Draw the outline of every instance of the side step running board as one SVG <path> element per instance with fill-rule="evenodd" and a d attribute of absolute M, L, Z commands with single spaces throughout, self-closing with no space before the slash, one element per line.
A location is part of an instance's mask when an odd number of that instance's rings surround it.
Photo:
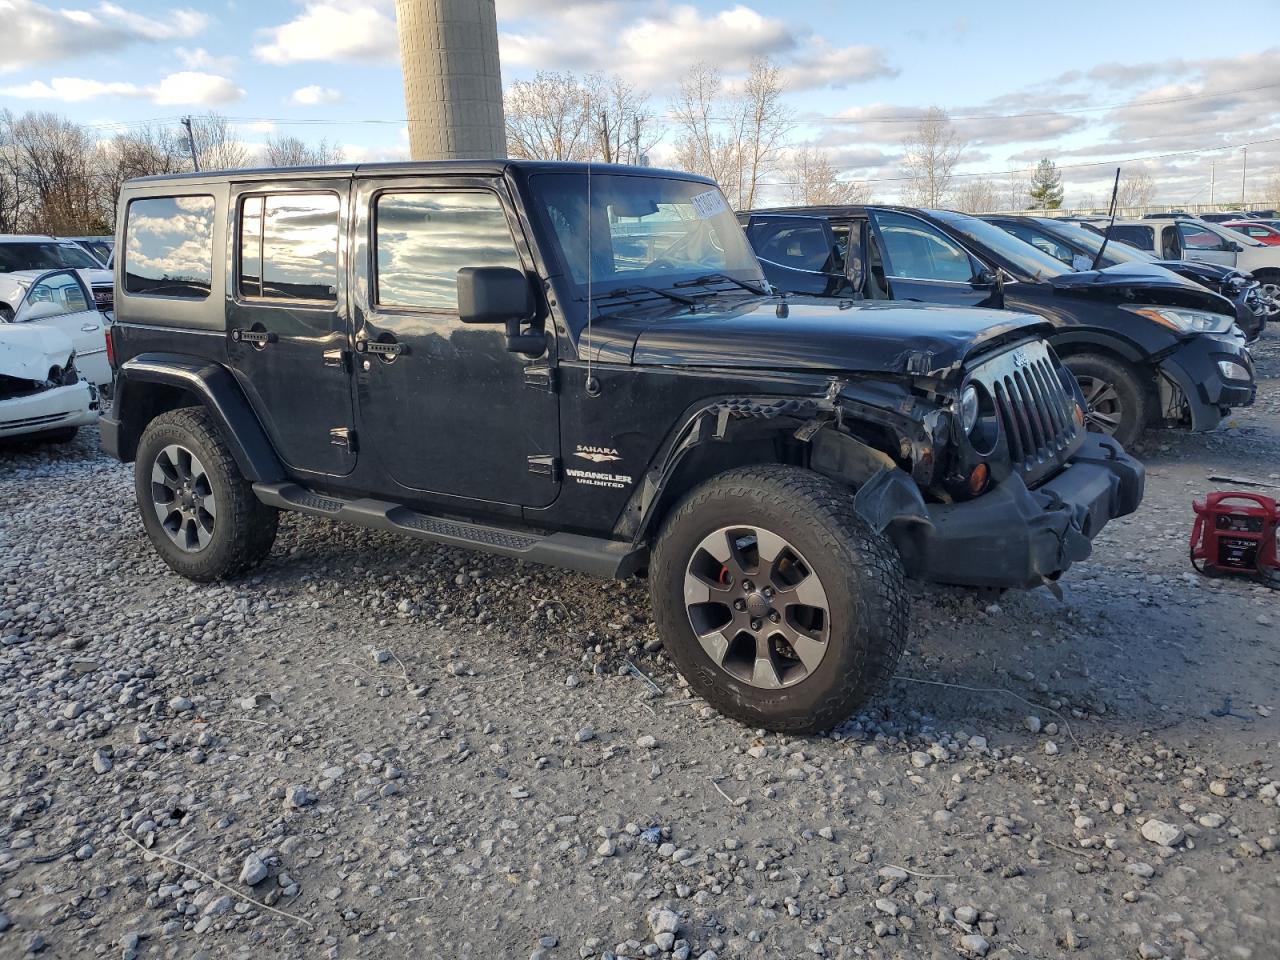
<path fill-rule="evenodd" d="M 252 486 L 258 499 L 269 506 L 325 517 L 374 529 L 391 531 L 447 545 L 468 548 L 579 571 L 602 578 L 621 579 L 631 576 L 644 564 L 644 552 L 627 543 L 566 533 L 542 535 L 432 516 L 395 503 L 366 498 L 348 499 L 316 493 L 295 483 L 259 483 Z"/>

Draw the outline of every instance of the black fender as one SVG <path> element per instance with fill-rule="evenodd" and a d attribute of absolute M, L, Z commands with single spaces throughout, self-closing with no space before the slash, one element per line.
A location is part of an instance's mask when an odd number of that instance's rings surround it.
<path fill-rule="evenodd" d="M 201 405 L 213 418 L 244 476 L 253 482 L 279 482 L 286 479 L 286 473 L 253 409 L 232 374 L 220 364 L 204 359 L 177 354 L 148 353 L 135 356 L 121 365 L 116 374 L 111 415 L 102 419 L 103 448 L 124 463 L 134 459 L 140 437 L 148 422 L 160 413 L 179 406 Z M 192 402 L 171 402 L 175 390 L 189 396 Z M 156 399 L 156 386 L 163 387 L 164 399 Z"/>
<path fill-rule="evenodd" d="M 668 503 L 685 489 L 684 483 L 673 485 L 673 481 L 695 451 L 706 451 L 720 443 L 735 451 L 734 466 L 755 462 L 779 462 L 776 445 L 779 441 L 797 451 L 796 459 L 784 458 L 780 462 L 795 462 L 856 486 L 884 468 L 893 466 L 892 457 L 834 430 L 850 406 L 840 389 L 849 385 L 831 383 L 825 394 L 780 396 L 729 396 L 703 399 L 686 411 L 661 445 L 624 510 L 613 532 L 638 544 L 654 534 Z"/>
<path fill-rule="evenodd" d="M 1126 338 L 1098 330 L 1084 330 L 1076 329 L 1051 334 L 1047 339 L 1057 352 L 1069 355 L 1076 347 L 1096 351 L 1101 350 L 1115 355 L 1136 366 L 1150 366 L 1153 361 L 1152 353 L 1142 349 Z"/>

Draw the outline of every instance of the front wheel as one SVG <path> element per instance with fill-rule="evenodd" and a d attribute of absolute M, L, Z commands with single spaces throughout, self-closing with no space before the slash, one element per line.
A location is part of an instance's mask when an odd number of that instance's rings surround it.
<path fill-rule="evenodd" d="M 139 443 L 135 463 L 135 491 L 144 526 L 158 554 L 173 570 L 193 580 L 207 582 L 236 576 L 261 561 L 269 553 L 277 531 L 278 511 L 261 503 L 253 493 L 251 484 L 241 473 L 228 446 L 208 414 L 202 408 L 184 408 L 164 413 L 149 423 Z"/>
<path fill-rule="evenodd" d="M 891 678 L 907 638 L 908 601 L 901 562 L 889 541 L 871 531 L 852 511 L 852 491 L 826 478 L 791 466 L 765 465 L 727 471 L 696 488 L 669 515 L 658 538 L 649 571 L 655 619 L 670 654 L 693 690 L 726 715 L 755 726 L 797 733 L 824 731 L 846 719 Z"/>
<path fill-rule="evenodd" d="M 1085 398 L 1085 419 L 1087 429 L 1114 437 L 1121 445 L 1128 447 L 1140 438 L 1150 419 L 1151 404 L 1148 391 L 1139 372 L 1125 363 L 1106 356 L 1094 354 L 1076 354 L 1065 358 L 1063 362 L 1075 377 Z"/>

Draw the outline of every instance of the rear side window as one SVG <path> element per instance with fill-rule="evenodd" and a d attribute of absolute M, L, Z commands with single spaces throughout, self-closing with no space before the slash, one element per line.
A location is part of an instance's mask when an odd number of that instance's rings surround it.
<path fill-rule="evenodd" d="M 128 207 L 124 272 L 124 286 L 127 293 L 191 299 L 206 299 L 211 290 L 215 202 L 213 196 L 197 196 L 162 197 L 133 200 Z"/>
<path fill-rule="evenodd" d="M 407 307 L 442 312 L 457 312 L 457 272 L 464 267 L 501 266 L 522 269 L 499 197 L 489 192 L 405 192 L 379 194 L 375 205 L 376 300 L 379 305 Z"/>
<path fill-rule="evenodd" d="M 242 296 L 253 298 L 336 302 L 339 199 L 334 193 L 249 195 L 242 203 L 239 236 L 239 289 Z"/>
<path fill-rule="evenodd" d="M 1111 228 L 1111 236 L 1115 239 L 1129 244 L 1143 250 L 1155 252 L 1153 228 L 1144 226 L 1128 225 L 1117 225 Z"/>

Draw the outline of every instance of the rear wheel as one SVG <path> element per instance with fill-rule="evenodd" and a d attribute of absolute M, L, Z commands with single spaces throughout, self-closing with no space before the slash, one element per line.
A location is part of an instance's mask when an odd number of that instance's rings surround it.
<path fill-rule="evenodd" d="M 846 719 L 890 678 L 906 641 L 908 604 L 901 564 L 890 542 L 869 530 L 852 511 L 852 494 L 846 487 L 797 467 L 767 465 L 733 470 L 714 478 L 691 492 L 665 521 L 649 569 L 655 618 L 667 648 L 692 689 L 727 716 L 768 729 L 801 732 L 823 731 Z"/>
<path fill-rule="evenodd" d="M 203 582 L 233 577 L 261 561 L 268 554 L 276 536 L 278 511 L 261 503 L 253 493 L 251 483 L 241 474 L 228 447 L 206 412 L 200 408 L 185 408 L 160 415 L 147 426 L 140 441 L 135 462 L 135 490 L 144 526 L 157 552 L 171 568 L 186 577 Z"/>
<path fill-rule="evenodd" d="M 1076 354 L 1064 358 L 1064 363 L 1077 379 L 1086 400 L 1085 416 L 1087 428 L 1091 431 L 1110 435 L 1126 447 L 1134 443 L 1140 438 L 1150 419 L 1151 403 L 1147 387 L 1141 374 L 1131 366 L 1110 357 L 1094 354 Z"/>
<path fill-rule="evenodd" d="M 1269 321 L 1274 321 L 1280 313 L 1280 273 L 1275 273 L 1268 271 L 1254 273 L 1259 282 L 1259 293 L 1270 303 L 1266 310 L 1266 315 Z"/>

